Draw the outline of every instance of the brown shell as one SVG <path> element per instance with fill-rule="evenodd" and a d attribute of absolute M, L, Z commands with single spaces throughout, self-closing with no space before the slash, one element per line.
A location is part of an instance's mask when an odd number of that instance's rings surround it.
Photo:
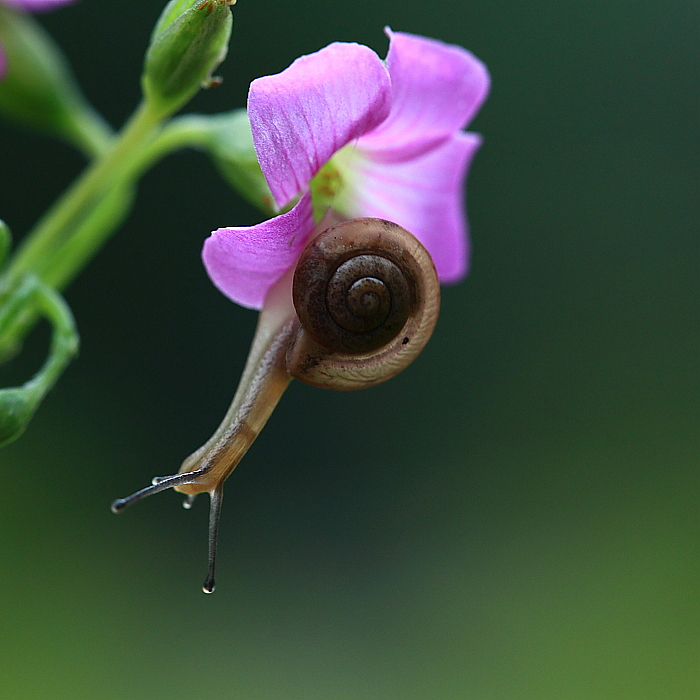
<path fill-rule="evenodd" d="M 294 275 L 293 302 L 302 326 L 287 353 L 287 368 L 291 375 L 313 385 L 341 389 L 354 389 L 379 383 L 397 374 L 417 356 L 429 338 L 436 323 L 439 307 L 439 284 L 432 260 L 423 245 L 410 233 L 396 224 L 379 219 L 363 218 L 344 222 L 323 232 L 309 243 L 300 258 Z"/>

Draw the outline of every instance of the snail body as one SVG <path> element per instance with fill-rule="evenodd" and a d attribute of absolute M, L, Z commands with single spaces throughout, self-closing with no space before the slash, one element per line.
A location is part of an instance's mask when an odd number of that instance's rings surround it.
<path fill-rule="evenodd" d="M 417 356 L 433 332 L 439 309 L 439 284 L 432 260 L 423 245 L 405 229 L 385 220 L 366 218 L 343 222 L 320 233 L 307 244 L 294 269 L 287 272 L 268 292 L 240 383 L 226 415 L 210 440 L 184 460 L 177 475 L 155 478 L 152 485 L 112 504 L 113 513 L 138 500 L 171 487 L 186 494 L 185 507 L 189 507 L 197 493 L 208 492 L 211 498 L 209 532 L 209 571 L 204 586 L 205 592 L 213 592 L 217 532 L 224 482 L 261 431 L 292 378 L 323 388 L 352 389 L 372 386 L 396 375 Z"/>

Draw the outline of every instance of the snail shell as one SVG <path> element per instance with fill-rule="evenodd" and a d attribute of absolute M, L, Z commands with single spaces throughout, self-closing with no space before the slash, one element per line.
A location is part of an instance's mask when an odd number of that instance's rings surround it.
<path fill-rule="evenodd" d="M 405 229 L 388 221 L 371 218 L 361 218 L 344 222 L 323 232 L 309 243 L 298 261 L 293 280 L 293 303 L 302 327 L 287 352 L 287 369 L 292 376 L 312 385 L 340 389 L 351 389 L 372 386 L 396 375 L 416 357 L 429 339 L 435 325 L 439 309 L 439 283 L 432 259 L 422 244 Z"/>

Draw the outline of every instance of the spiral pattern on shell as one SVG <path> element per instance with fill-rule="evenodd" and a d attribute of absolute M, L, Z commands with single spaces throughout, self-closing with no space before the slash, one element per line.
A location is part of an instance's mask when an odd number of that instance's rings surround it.
<path fill-rule="evenodd" d="M 300 258 L 294 275 L 293 296 L 294 304 L 302 326 L 318 344 L 333 351 L 352 354 L 373 353 L 386 346 L 399 336 L 410 321 L 433 298 L 435 308 L 439 297 L 439 286 L 432 261 L 426 250 L 408 231 L 388 221 L 367 218 L 347 221 L 325 231 L 309 243 Z M 411 341 L 408 336 L 400 339 L 404 345 Z"/>

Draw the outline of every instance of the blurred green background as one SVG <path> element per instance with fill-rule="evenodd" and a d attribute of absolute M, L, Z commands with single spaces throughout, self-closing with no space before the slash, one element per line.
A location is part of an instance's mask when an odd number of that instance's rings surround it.
<path fill-rule="evenodd" d="M 261 436 L 227 484 L 216 594 L 202 595 L 206 553 L 207 497 L 185 512 L 176 493 L 162 494 L 115 517 L 108 503 L 177 469 L 182 459 L 212 433 L 233 395 L 257 316 L 228 302 L 210 285 L 198 257 L 202 241 L 213 227 L 252 224 L 263 218 L 225 187 L 206 158 L 192 151 L 172 155 L 144 178 L 135 210 L 122 230 L 66 292 L 82 333 L 82 350 L 22 439 L 0 453 L 4 485 L 1 499 L 0 696 L 10 698 L 216 698 L 327 700 L 695 699 L 700 696 L 698 349 L 698 6 L 696 2 L 536 2 L 363 0 L 347 3 L 240 0 L 223 86 L 198 96 L 188 109 L 214 112 L 244 105 L 249 82 L 335 40 L 360 41 L 385 54 L 384 25 L 465 45 L 489 65 L 493 92 L 472 127 L 486 137 L 468 182 L 474 255 L 471 275 L 464 283 L 444 290 L 442 316 L 430 346 L 409 370 L 383 386 L 357 393 L 336 393 L 293 384 Z M 67 53 L 88 96 L 116 127 L 137 104 L 141 58 L 161 3 L 84 1 L 41 18 Z M 79 171 L 83 160 L 66 146 L 2 123 L 0 213 L 19 238 Z M 39 328 L 0 376 L 4 384 L 18 383 L 36 370 L 46 349 L 47 329 Z"/>

